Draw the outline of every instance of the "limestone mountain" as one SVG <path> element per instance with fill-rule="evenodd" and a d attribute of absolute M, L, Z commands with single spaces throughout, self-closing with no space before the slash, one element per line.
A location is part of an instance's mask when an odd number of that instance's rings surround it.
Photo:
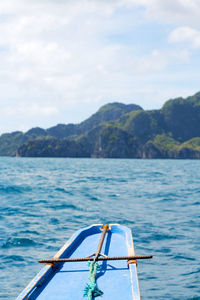
<path fill-rule="evenodd" d="M 47 129 L 37 128 L 33 128 L 26 133 L 18 132 L 0 135 L 0 155 L 11 155 L 39 157 L 94 157 L 119 158 L 200 158 L 200 92 L 193 96 L 182 98 L 171 99 L 166 102 L 161 109 L 145 111 L 140 106 L 133 104 L 126 105 L 121 103 L 110 103 L 102 107 L 94 114 L 89 118 L 79 124 L 59 124 L 53 127 Z"/>

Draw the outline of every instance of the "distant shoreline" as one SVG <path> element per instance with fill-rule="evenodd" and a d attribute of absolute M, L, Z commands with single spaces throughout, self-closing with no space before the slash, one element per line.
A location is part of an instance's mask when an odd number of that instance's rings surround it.
<path fill-rule="evenodd" d="M 36 156 L 38 157 L 28 156 L 0 156 L 0 158 L 6 158 L 23 159 L 25 158 L 30 159 L 34 158 L 37 159 L 44 159 L 48 158 L 55 159 L 83 159 L 99 160 L 103 159 L 108 160 L 142 160 L 146 161 L 151 160 L 164 160 L 162 161 L 169 160 L 173 160 L 171 161 L 178 160 L 178 161 L 185 160 L 200 160 L 200 159 L 196 158 L 124 158 L 114 158 L 96 157 L 53 157 L 51 156 L 47 157 Z"/>
<path fill-rule="evenodd" d="M 193 96 L 186 98 L 178 98 L 167 101 L 160 110 L 152 110 L 146 111 L 138 105 L 134 104 L 125 104 L 116 102 L 107 104 L 102 107 L 94 114 L 86 120 L 79 124 L 59 124 L 53 127 L 46 129 L 35 127 L 24 133 L 19 131 L 0 135 L 0 156 L 41 157 L 108 158 L 143 159 L 200 159 L 200 92 Z"/>

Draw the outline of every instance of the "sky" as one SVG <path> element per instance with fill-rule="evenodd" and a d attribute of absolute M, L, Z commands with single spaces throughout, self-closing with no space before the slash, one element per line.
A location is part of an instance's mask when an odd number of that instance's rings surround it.
<path fill-rule="evenodd" d="M 78 123 L 84 120 L 97 111 L 102 105 L 112 102 L 133 103 L 141 105 L 145 109 L 160 109 L 166 100 L 180 96 L 186 97 L 200 91 L 199 73 L 200 69 L 200 0 L 51 0 L 7 0 L 0 2 L 0 133 L 9 132 L 18 130 L 25 131 L 36 126 L 47 128 L 60 123 Z"/>

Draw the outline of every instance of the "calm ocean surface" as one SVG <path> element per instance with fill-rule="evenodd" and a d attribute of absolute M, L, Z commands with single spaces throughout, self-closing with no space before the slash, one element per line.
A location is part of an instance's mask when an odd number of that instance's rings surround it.
<path fill-rule="evenodd" d="M 138 261 L 138 273 L 142 299 L 200 299 L 200 161 L 184 160 L 143 160 L 101 159 L 64 159 L 0 158 L 0 299 L 14 299 L 42 267 L 36 261 L 41 258 L 49 258 L 54 255 L 72 234 L 78 229 L 94 223 L 118 223 L 131 227 L 133 234 L 136 254 L 154 254 L 153 261 Z"/>

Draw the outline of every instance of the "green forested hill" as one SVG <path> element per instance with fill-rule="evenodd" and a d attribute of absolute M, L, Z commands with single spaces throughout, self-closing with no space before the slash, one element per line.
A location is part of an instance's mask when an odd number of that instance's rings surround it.
<path fill-rule="evenodd" d="M 156 110 L 144 111 L 140 106 L 133 104 L 126 105 L 121 103 L 112 103 L 102 106 L 96 113 L 86 120 L 79 124 L 59 124 L 45 130 L 41 128 L 32 128 L 27 133 L 17 132 L 4 134 L 0 136 L 0 155 L 42 157 L 90 157 L 125 158 L 200 158 L 200 92 L 192 96 L 185 99 L 181 98 L 172 99 L 166 102 L 160 110 Z"/>

